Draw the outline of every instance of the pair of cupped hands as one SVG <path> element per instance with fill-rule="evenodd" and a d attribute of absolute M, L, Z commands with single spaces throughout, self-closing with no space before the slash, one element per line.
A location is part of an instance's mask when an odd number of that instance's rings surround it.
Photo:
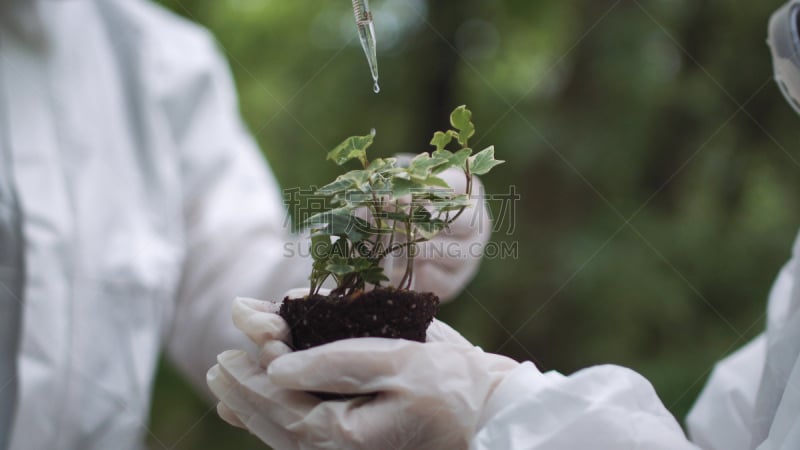
<path fill-rule="evenodd" d="M 427 343 L 421 343 L 397 339 L 363 338 L 344 340 L 303 351 L 291 352 L 289 326 L 277 312 L 280 304 L 240 298 L 233 303 L 233 323 L 259 347 L 256 361 L 246 351 L 230 350 L 219 355 L 217 363 L 207 374 L 208 386 L 219 400 L 217 411 L 222 418 L 232 425 L 244 428 L 277 450 L 358 449 L 461 449 L 467 447 L 483 419 L 481 415 L 486 401 L 497 386 L 519 364 L 511 359 L 482 351 L 444 323 L 435 320 L 427 331 Z M 323 400 L 312 392 L 332 393 L 336 400 Z M 285 296 L 302 297 L 308 290 L 292 290 Z"/>

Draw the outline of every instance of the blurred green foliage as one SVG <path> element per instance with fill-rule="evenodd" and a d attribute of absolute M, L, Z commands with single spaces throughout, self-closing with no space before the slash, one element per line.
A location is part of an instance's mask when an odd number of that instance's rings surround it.
<path fill-rule="evenodd" d="M 528 0 L 478 1 L 374 0 L 382 93 L 374 95 L 368 67 L 358 43 L 349 3 L 312 0 L 162 0 L 166 7 L 213 30 L 229 59 L 238 84 L 242 111 L 283 187 L 316 185 L 335 176 L 336 167 L 326 162 L 324 153 L 347 136 L 378 129 L 383 154 L 427 151 L 431 131 L 445 127 L 449 110 L 462 103 L 474 110 L 480 143 L 496 144 L 498 157 L 509 162 L 484 179 L 488 193 L 506 193 L 512 183 L 520 195 L 513 228 L 495 234 L 495 241 L 519 242 L 519 258 L 487 259 L 475 280 L 457 300 L 442 309 L 441 316 L 484 349 L 538 362 L 541 367 L 568 373 L 595 363 L 615 363 L 631 367 L 652 380 L 664 403 L 682 420 L 716 362 L 763 330 L 766 299 L 772 281 L 789 254 L 798 221 L 800 155 L 795 149 L 798 120 L 774 86 L 765 35 L 768 17 L 783 1 L 733 2 L 721 0 Z M 156 386 L 149 444 L 155 448 L 263 448 L 257 440 L 224 424 L 165 366 Z"/>

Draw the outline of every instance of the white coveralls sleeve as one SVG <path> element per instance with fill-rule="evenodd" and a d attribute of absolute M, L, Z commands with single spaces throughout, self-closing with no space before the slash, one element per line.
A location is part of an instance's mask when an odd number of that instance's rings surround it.
<path fill-rule="evenodd" d="M 702 393 L 686 420 L 691 439 L 706 450 L 746 450 L 751 448 L 752 432 L 752 423 L 757 392 L 766 352 L 766 338 L 762 335 L 715 366 L 708 385 Z"/>
<path fill-rule="evenodd" d="M 206 36 L 198 55 L 192 55 L 191 60 L 181 60 L 183 55 L 171 55 L 179 61 L 170 65 L 175 71 L 165 70 L 163 85 L 168 94 L 163 103 L 180 155 L 184 200 L 184 230 L 187 250 L 171 332 L 167 344 L 168 355 L 198 387 L 205 387 L 205 372 L 213 364 L 218 353 L 231 348 L 247 348 L 247 339 L 235 329 L 230 319 L 230 301 L 237 296 L 249 296 L 278 301 L 282 293 L 293 287 L 306 285 L 311 262 L 298 254 L 300 237 L 291 235 L 284 223 L 287 218 L 277 184 L 240 117 L 233 83 L 227 65 L 210 36 Z"/>
<path fill-rule="evenodd" d="M 505 449 L 535 449 L 562 450 L 578 448 L 614 449 L 793 450 L 800 448 L 800 306 L 800 293 L 796 284 L 800 243 L 798 238 L 792 261 L 784 267 L 771 292 L 769 303 L 767 332 L 718 364 L 688 419 L 688 425 L 693 444 L 687 441 L 678 425 L 662 405 L 649 383 L 639 375 L 626 369 L 610 366 L 586 369 L 568 377 L 553 373 L 542 374 L 530 363 L 523 364 L 507 377 L 487 402 L 483 421 L 472 443 L 472 450 Z"/>
<path fill-rule="evenodd" d="M 800 293 L 795 282 L 798 275 L 799 238 L 794 249 L 794 257 L 782 270 L 770 294 L 768 312 L 767 331 L 745 347 L 718 364 L 687 421 L 690 434 L 694 441 L 705 450 L 787 450 L 800 448 L 800 338 Z"/>
<path fill-rule="evenodd" d="M 707 384 L 687 418 L 687 425 L 691 438 L 706 450 L 746 450 L 751 448 L 756 400 L 766 358 L 767 344 L 766 334 L 762 334 L 744 347 L 720 362 L 715 367 Z M 772 290 L 771 299 L 788 299 L 793 283 L 790 263 L 782 271 Z"/>
<path fill-rule="evenodd" d="M 4 143 L 0 140 L 0 450 L 6 449 L 12 427 L 17 397 L 17 362 L 19 343 L 19 334 L 22 321 L 23 276 L 23 243 L 19 211 L 16 196 L 10 184 L 11 174 L 7 169 L 10 165 L 5 149 Z M 0 137 L 3 126 L 0 122 Z M 0 121 L 4 117 L 0 111 Z"/>
<path fill-rule="evenodd" d="M 582 449 L 605 450 L 643 449 L 654 450 L 698 450 L 686 438 L 679 424 L 663 405 L 649 382 L 640 375 L 628 369 L 616 366 L 598 366 L 582 370 L 568 377 L 554 372 L 541 373 L 532 363 L 526 362 L 514 370 L 497 388 L 486 404 L 478 430 L 470 446 L 471 450 L 509 449 L 514 450 L 563 450 Z"/>

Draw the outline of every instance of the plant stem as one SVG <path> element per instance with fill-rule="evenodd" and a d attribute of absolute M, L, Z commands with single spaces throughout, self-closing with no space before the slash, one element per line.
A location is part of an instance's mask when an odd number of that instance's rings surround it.
<path fill-rule="evenodd" d="M 470 201 L 472 197 L 472 190 L 473 186 L 472 177 L 469 164 L 469 158 L 465 162 L 466 187 L 466 193 Z M 466 206 L 461 208 L 455 216 L 447 222 L 448 225 L 452 223 L 460 217 L 467 208 Z"/>
<path fill-rule="evenodd" d="M 406 260 L 406 268 L 403 277 L 400 282 L 398 287 L 403 288 L 403 286 L 407 284 L 410 285 L 412 275 L 413 271 L 412 269 L 413 265 L 413 257 L 408 250 L 406 253 L 407 262 Z M 407 250 L 413 248 L 414 245 L 416 245 L 413 240 L 413 232 L 411 227 L 411 223 L 410 218 L 406 223 L 406 244 Z"/>
<path fill-rule="evenodd" d="M 381 236 L 379 235 L 376 240 L 376 244 L 371 252 L 370 257 L 378 259 L 378 261 L 382 260 L 387 255 L 386 250 L 391 249 L 394 244 L 395 235 L 397 227 L 397 220 L 392 220 L 392 229 L 389 242 L 384 252 L 378 253 L 374 253 L 378 251 L 379 247 L 377 244 L 381 240 Z M 395 211 L 399 210 L 399 201 L 395 201 Z M 388 252 L 391 253 L 391 251 Z"/>
<path fill-rule="evenodd" d="M 416 255 L 417 248 L 415 244 L 409 247 L 409 255 L 407 259 L 407 264 L 408 278 L 407 282 L 406 289 L 411 289 L 414 272 L 414 259 Z"/>
<path fill-rule="evenodd" d="M 422 243 L 429 240 L 425 238 L 418 238 L 411 242 L 396 243 L 388 248 L 384 251 L 378 254 L 377 258 L 381 259 L 385 257 L 396 250 L 400 250 L 411 245 Z"/>
<path fill-rule="evenodd" d="M 382 229 L 382 222 L 380 218 L 383 211 L 382 203 L 377 197 L 374 190 L 374 185 L 371 176 L 368 181 L 370 193 L 371 193 L 372 201 L 369 207 L 372 213 L 372 217 L 375 223 L 375 225 L 379 230 Z"/>

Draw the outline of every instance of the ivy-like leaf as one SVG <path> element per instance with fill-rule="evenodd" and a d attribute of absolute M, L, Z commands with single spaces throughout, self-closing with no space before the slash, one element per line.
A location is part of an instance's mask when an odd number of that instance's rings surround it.
<path fill-rule="evenodd" d="M 324 226 L 329 222 L 329 217 L 337 210 L 331 210 L 317 213 L 306 219 L 303 223 L 304 226 L 309 228 L 313 230 L 318 229 Z"/>
<path fill-rule="evenodd" d="M 415 194 L 415 199 L 420 200 L 440 201 L 452 199 L 455 195 L 455 191 L 451 188 L 429 188 L 423 192 Z"/>
<path fill-rule="evenodd" d="M 362 258 L 357 258 L 353 260 L 351 264 L 354 266 L 355 271 L 363 271 L 368 270 L 377 264 L 377 263 L 370 259 L 365 257 L 360 257 Z"/>
<path fill-rule="evenodd" d="M 452 113 L 450 119 L 452 126 L 458 130 L 458 141 L 462 146 L 466 146 L 469 140 L 475 133 L 475 125 L 471 122 L 472 112 L 463 105 L 455 109 Z"/>
<path fill-rule="evenodd" d="M 410 163 L 408 169 L 407 169 L 412 178 L 427 178 L 431 173 L 434 170 L 438 167 L 448 165 L 449 161 L 449 157 L 441 153 L 436 154 L 432 156 L 426 153 L 422 153 L 413 158 Z"/>
<path fill-rule="evenodd" d="M 429 145 L 435 146 L 437 151 L 441 151 L 445 149 L 452 141 L 455 136 L 455 134 L 451 131 L 446 132 L 436 131 Z"/>
<path fill-rule="evenodd" d="M 354 187 L 364 192 L 369 191 L 369 184 L 370 172 L 366 170 L 354 170 L 344 174 L 340 178 L 352 181 Z"/>
<path fill-rule="evenodd" d="M 363 280 L 367 283 L 379 286 L 381 282 L 387 282 L 391 280 L 386 276 L 382 267 L 378 266 L 375 266 L 361 272 L 360 274 Z"/>
<path fill-rule="evenodd" d="M 367 206 L 371 206 L 375 203 L 371 193 L 357 190 L 350 190 L 343 193 L 337 198 L 343 202 L 348 210 L 353 211 L 360 207 Z"/>
<path fill-rule="evenodd" d="M 384 173 L 396 167 L 397 158 L 378 158 L 370 162 L 370 163 L 366 170 L 371 174 Z"/>
<path fill-rule="evenodd" d="M 346 192 L 352 189 L 357 189 L 363 192 L 369 190 L 369 172 L 365 170 L 353 170 L 336 178 L 336 180 L 320 188 L 316 191 L 316 195 L 332 196 L 338 194 Z"/>
<path fill-rule="evenodd" d="M 380 176 L 376 176 L 376 177 L 372 179 L 373 187 L 373 192 L 379 197 L 392 195 L 393 184 L 390 178 L 385 178 Z"/>
<path fill-rule="evenodd" d="M 444 149 L 438 149 L 431 153 L 432 157 L 440 159 L 445 159 L 449 160 L 454 154 L 454 153 L 448 150 Z"/>
<path fill-rule="evenodd" d="M 315 261 L 322 260 L 328 258 L 331 252 L 331 239 L 330 235 L 318 234 L 311 237 L 311 243 L 310 252 L 312 257 Z"/>
<path fill-rule="evenodd" d="M 353 181 L 340 177 L 339 176 L 336 180 L 318 189 L 315 193 L 317 195 L 331 196 L 345 191 L 353 187 Z"/>
<path fill-rule="evenodd" d="M 328 215 L 345 215 L 349 214 L 349 208 L 336 208 L 330 210 L 317 213 L 308 218 L 304 223 L 305 226 L 310 226 L 316 224 L 322 223 L 326 223 Z"/>
<path fill-rule="evenodd" d="M 367 244 L 372 242 L 369 241 L 363 241 L 356 243 L 355 248 L 358 253 L 358 255 L 362 257 L 366 257 L 370 255 L 370 246 Z M 356 262 L 356 270 L 361 270 L 361 269 L 358 263 L 364 261 L 363 259 L 357 259 Z"/>
<path fill-rule="evenodd" d="M 351 214 L 349 208 L 339 208 L 334 210 L 316 214 L 306 220 L 305 224 L 311 229 L 313 235 L 324 234 L 345 238 L 351 242 L 356 242 L 361 241 L 374 234 L 383 233 L 383 230 L 374 229 L 368 222 L 356 216 Z"/>
<path fill-rule="evenodd" d="M 458 210 L 465 207 L 470 207 L 472 203 L 469 197 L 465 194 L 460 194 L 450 198 L 433 200 L 431 204 L 435 209 L 441 212 L 453 211 Z"/>
<path fill-rule="evenodd" d="M 428 222 L 421 222 L 416 224 L 417 228 L 417 232 L 424 238 L 428 240 L 432 239 L 442 231 L 448 225 L 443 221 L 438 219 L 434 219 Z"/>
<path fill-rule="evenodd" d="M 483 175 L 489 172 L 492 168 L 505 162 L 501 160 L 495 160 L 494 155 L 494 146 L 490 146 L 470 158 L 470 170 L 473 175 Z"/>
<path fill-rule="evenodd" d="M 396 177 L 392 179 L 392 195 L 395 199 L 399 199 L 408 195 L 418 186 L 412 180 Z"/>
<path fill-rule="evenodd" d="M 428 176 L 424 178 L 420 177 L 416 177 L 412 175 L 411 181 L 417 186 L 411 189 L 411 192 L 418 192 L 425 189 L 423 188 L 433 187 L 450 188 L 449 184 L 443 179 L 433 175 Z"/>
<path fill-rule="evenodd" d="M 354 266 L 345 264 L 328 264 L 325 269 L 329 272 L 335 275 L 343 276 L 348 274 L 354 272 Z"/>
<path fill-rule="evenodd" d="M 446 150 L 440 151 L 435 151 L 432 156 L 434 157 L 447 158 L 449 163 L 438 167 L 433 170 L 432 173 L 437 174 L 452 167 L 463 170 L 465 168 L 465 164 L 472 152 L 472 149 L 468 148 L 464 148 L 454 153 Z"/>
<path fill-rule="evenodd" d="M 413 208 L 411 215 L 411 221 L 419 226 L 420 224 L 425 223 L 433 221 L 431 213 L 427 209 L 422 206 L 417 206 Z"/>
<path fill-rule="evenodd" d="M 347 260 L 346 259 L 350 252 L 350 247 L 349 243 L 347 239 L 339 239 L 333 243 L 330 254 L 329 260 L 333 263 L 342 264 L 346 264 Z"/>
<path fill-rule="evenodd" d="M 338 165 L 342 165 L 353 159 L 358 159 L 365 168 L 367 166 L 366 151 L 373 143 L 375 135 L 374 128 L 369 135 L 361 136 L 353 136 L 348 138 L 328 153 L 327 159 L 331 160 Z"/>

